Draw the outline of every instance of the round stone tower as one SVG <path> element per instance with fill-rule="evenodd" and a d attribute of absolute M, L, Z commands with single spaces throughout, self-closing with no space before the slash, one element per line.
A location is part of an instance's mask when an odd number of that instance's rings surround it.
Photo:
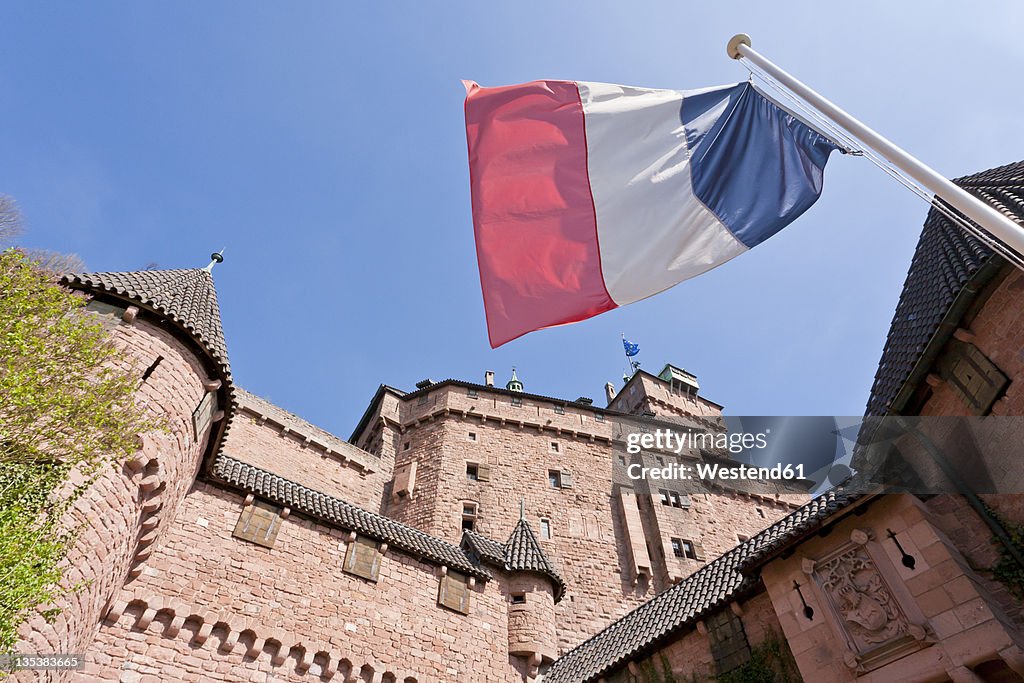
<path fill-rule="evenodd" d="M 230 371 L 210 264 L 207 268 L 195 269 L 68 275 L 61 279 L 65 286 L 91 295 L 87 310 L 99 320 L 124 353 L 121 362 L 139 377 L 136 400 L 163 423 L 164 429 L 139 435 L 139 451 L 126 461 L 109 466 L 69 512 L 69 526 L 78 528 L 76 539 L 64 563 L 64 586 L 82 585 L 55 605 L 62 611 L 52 624 L 35 615 L 21 628 L 20 652 L 73 653 L 86 651 L 101 620 L 122 587 L 140 573 L 167 523 L 172 519 L 201 466 L 219 448 L 233 404 Z"/>

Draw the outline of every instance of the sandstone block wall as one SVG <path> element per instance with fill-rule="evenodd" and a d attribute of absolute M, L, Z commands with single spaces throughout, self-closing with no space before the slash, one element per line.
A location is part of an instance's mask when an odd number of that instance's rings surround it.
<path fill-rule="evenodd" d="M 243 503 L 243 497 L 207 484 L 198 484 L 186 499 L 174 523 L 139 577 L 123 589 L 91 648 L 89 664 L 76 681 L 182 681 L 317 680 L 319 676 L 341 681 L 501 681 L 521 681 L 508 659 L 506 599 L 497 581 L 479 582 L 473 587 L 469 616 L 437 606 L 439 575 L 437 568 L 391 548 L 384 554 L 377 583 L 341 572 L 347 534 L 293 514 L 284 520 L 272 549 L 231 537 Z"/>

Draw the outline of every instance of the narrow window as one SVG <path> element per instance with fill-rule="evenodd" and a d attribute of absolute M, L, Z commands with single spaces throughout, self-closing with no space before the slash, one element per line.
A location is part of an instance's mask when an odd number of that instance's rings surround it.
<path fill-rule="evenodd" d="M 625 456 L 619 454 L 618 459 L 619 461 L 622 466 L 626 466 L 626 460 Z"/>
<path fill-rule="evenodd" d="M 556 453 L 556 454 L 560 452 L 560 446 L 558 442 L 550 442 L 550 450 L 552 453 Z"/>
<path fill-rule="evenodd" d="M 670 505 L 670 495 L 668 491 L 663 489 L 659 490 L 660 500 L 661 504 L 666 506 Z"/>
<path fill-rule="evenodd" d="M 467 463 L 466 468 L 466 476 L 467 480 L 474 481 L 479 481 L 479 466 L 475 463 Z"/>
<path fill-rule="evenodd" d="M 474 442 L 478 441 L 477 440 L 477 434 L 474 432 L 468 432 L 468 440 Z"/>
<path fill-rule="evenodd" d="M 403 446 L 403 450 L 409 450 L 410 446 L 410 442 L 405 442 Z"/>
<path fill-rule="evenodd" d="M 656 462 L 657 462 L 659 466 L 664 466 L 665 462 L 664 458 L 660 456 L 656 456 Z"/>
<path fill-rule="evenodd" d="M 561 481 L 561 472 L 556 470 L 549 470 L 548 474 L 549 478 L 549 484 L 551 488 L 558 489 L 562 488 Z"/>
<path fill-rule="evenodd" d="M 765 514 L 763 510 L 763 509 L 758 507 L 756 510 L 758 514 L 761 518 L 765 518 Z"/>
<path fill-rule="evenodd" d="M 697 559 L 697 555 L 695 547 L 692 541 L 688 540 L 682 540 L 683 552 L 683 556 L 687 559 Z"/>
<path fill-rule="evenodd" d="M 685 558 L 684 548 L 682 540 L 677 538 L 671 538 L 671 545 L 674 556 L 678 558 Z"/>
<path fill-rule="evenodd" d="M 679 494 L 675 492 L 670 492 L 671 507 L 681 508 L 683 507 L 682 500 Z"/>
<path fill-rule="evenodd" d="M 551 539 L 551 527 L 550 520 L 546 518 L 540 518 L 540 533 L 542 539 Z"/>
<path fill-rule="evenodd" d="M 475 528 L 475 524 L 477 519 L 478 507 L 476 503 L 464 503 L 462 509 L 462 522 L 461 526 L 464 531 L 473 531 Z"/>
<path fill-rule="evenodd" d="M 526 604 L 526 597 L 525 593 L 513 593 L 510 595 L 511 603 L 514 604 Z"/>

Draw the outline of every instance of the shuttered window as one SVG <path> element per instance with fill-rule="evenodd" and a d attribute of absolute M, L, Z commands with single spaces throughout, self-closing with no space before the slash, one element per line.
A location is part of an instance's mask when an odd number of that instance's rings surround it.
<path fill-rule="evenodd" d="M 945 357 L 940 370 L 941 375 L 960 396 L 973 414 L 980 415 L 987 414 L 996 400 L 1002 396 L 1009 382 L 1007 376 L 973 344 L 952 340 L 949 354 Z"/>
<path fill-rule="evenodd" d="M 344 572 L 377 582 L 382 555 L 379 543 L 370 539 L 358 536 L 353 542 L 349 543 L 343 567 Z"/>
<path fill-rule="evenodd" d="M 460 573 L 449 570 L 446 574 L 441 577 L 439 589 L 438 604 L 452 610 L 465 614 L 469 614 L 470 598 L 470 593 L 468 577 Z"/>
<path fill-rule="evenodd" d="M 281 524 L 280 509 L 268 503 L 261 501 L 254 501 L 253 503 L 244 507 L 233 531 L 233 536 L 269 548 L 273 546 Z"/>

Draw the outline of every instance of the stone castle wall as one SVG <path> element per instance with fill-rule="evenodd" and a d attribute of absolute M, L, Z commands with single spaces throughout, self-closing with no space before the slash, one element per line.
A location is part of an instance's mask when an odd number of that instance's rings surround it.
<path fill-rule="evenodd" d="M 341 571 L 349 534 L 293 514 L 283 521 L 272 549 L 231 536 L 244 504 L 242 496 L 208 484 L 197 485 L 139 578 L 125 586 L 89 651 L 94 653 L 89 665 L 75 680 L 139 682 L 160 681 L 316 680 L 418 682 L 507 681 L 520 680 L 508 660 L 506 597 L 498 580 L 478 581 L 471 590 L 470 614 L 464 615 L 437 605 L 440 569 L 392 548 L 385 551 L 376 583 Z"/>

